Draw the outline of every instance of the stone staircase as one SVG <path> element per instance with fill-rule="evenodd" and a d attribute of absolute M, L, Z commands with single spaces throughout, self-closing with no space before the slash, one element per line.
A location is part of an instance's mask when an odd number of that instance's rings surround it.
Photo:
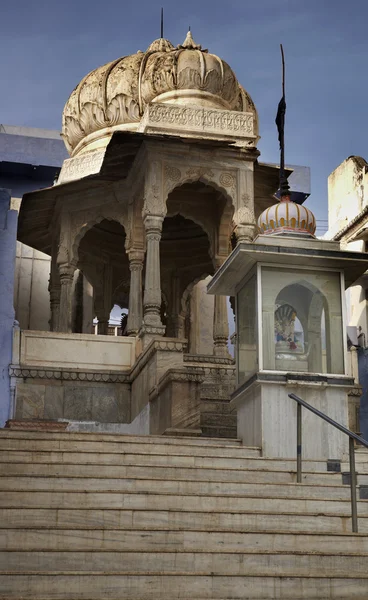
<path fill-rule="evenodd" d="M 295 461 L 263 459 L 258 448 L 243 447 L 237 440 L 167 437 L 149 437 L 0 430 L 0 600 L 159 600 L 292 599 L 368 599 L 368 500 L 359 500 L 359 534 L 351 534 L 350 488 L 342 485 L 342 473 L 328 472 L 325 462 L 304 461 L 303 484 L 296 484 Z M 368 471 L 362 451 L 356 467 L 363 473 Z"/>

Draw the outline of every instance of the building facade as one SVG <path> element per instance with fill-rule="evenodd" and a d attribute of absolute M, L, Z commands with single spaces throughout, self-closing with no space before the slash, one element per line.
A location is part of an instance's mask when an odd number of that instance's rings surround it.
<path fill-rule="evenodd" d="M 346 250 L 366 252 L 368 237 L 368 164 L 364 158 L 357 156 L 350 156 L 333 171 L 328 179 L 328 220 L 329 226 L 328 237 L 341 243 Z M 363 438 L 368 439 L 368 302 L 368 275 L 364 274 L 346 293 L 347 299 L 347 313 L 350 339 L 349 344 L 353 355 L 352 363 L 358 362 L 359 378 L 361 389 L 356 391 L 355 400 L 352 404 L 352 420 L 356 422 L 356 430 L 361 431 Z"/>

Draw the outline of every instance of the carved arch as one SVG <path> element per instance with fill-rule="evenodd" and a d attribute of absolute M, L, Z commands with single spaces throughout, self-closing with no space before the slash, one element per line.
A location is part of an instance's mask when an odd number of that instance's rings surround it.
<path fill-rule="evenodd" d="M 99 213 L 99 214 L 92 218 L 87 221 L 81 218 L 82 223 L 79 224 L 78 221 L 74 221 L 71 234 L 70 244 L 71 252 L 70 250 L 71 264 L 76 265 L 78 264 L 79 252 L 79 248 L 81 241 L 87 232 L 104 220 L 114 221 L 120 224 L 123 228 L 126 234 L 126 224 L 123 223 L 123 216 L 112 215 Z"/>
<path fill-rule="evenodd" d="M 164 202 L 167 203 L 168 196 L 176 188 L 188 183 L 200 182 L 213 188 L 223 194 L 226 199 L 230 201 L 236 211 L 237 205 L 237 178 L 233 170 L 229 171 L 222 171 L 208 167 L 189 167 L 183 175 L 179 168 L 169 165 L 165 165 L 164 174 L 165 172 L 165 180 L 164 191 L 165 195 Z M 221 184 L 221 179 L 224 183 L 229 182 L 228 186 Z M 226 175 L 230 175 L 229 179 L 226 179 Z M 167 166 L 171 167 L 168 173 Z"/>
<path fill-rule="evenodd" d="M 177 216 L 181 216 L 188 220 L 190 220 L 197 225 L 203 229 L 207 236 L 209 241 L 209 249 L 211 259 L 215 254 L 215 239 L 216 233 L 215 228 L 211 231 L 208 223 L 206 223 L 197 216 L 193 216 L 189 211 L 184 210 L 183 211 L 181 207 L 180 210 L 171 211 L 167 212 L 166 217 L 164 218 L 169 218 Z"/>

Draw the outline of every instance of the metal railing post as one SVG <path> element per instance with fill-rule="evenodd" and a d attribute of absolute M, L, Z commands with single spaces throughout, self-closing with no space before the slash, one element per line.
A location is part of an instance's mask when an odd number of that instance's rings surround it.
<path fill-rule="evenodd" d="M 302 408 L 301 404 L 297 403 L 297 483 L 301 483 L 302 479 Z"/>
<path fill-rule="evenodd" d="M 349 451 L 350 473 L 351 501 L 352 528 L 352 532 L 357 533 L 358 529 L 357 502 L 357 476 L 355 468 L 355 455 L 354 440 L 366 448 L 368 448 L 368 441 L 358 435 L 309 404 L 299 397 L 292 393 L 287 395 L 292 399 L 297 402 L 297 483 L 301 483 L 302 467 L 302 406 L 311 412 L 336 428 L 343 433 L 349 436 Z"/>
<path fill-rule="evenodd" d="M 357 496 L 356 492 L 357 484 L 357 479 L 355 467 L 355 456 L 354 439 L 351 437 L 349 437 L 349 452 L 350 474 L 351 502 L 352 531 L 353 532 L 358 534 L 357 502 Z"/>

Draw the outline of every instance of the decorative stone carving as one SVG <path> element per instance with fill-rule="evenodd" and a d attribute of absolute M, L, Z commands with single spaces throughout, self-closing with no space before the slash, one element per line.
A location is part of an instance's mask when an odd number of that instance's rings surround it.
<path fill-rule="evenodd" d="M 142 213 L 143 218 L 149 215 L 155 216 L 159 216 L 163 218 L 166 214 L 166 205 L 163 197 L 162 188 L 162 163 L 159 161 L 153 161 L 150 166 L 150 169 L 145 183 L 144 202 Z"/>
<path fill-rule="evenodd" d="M 220 185 L 226 188 L 235 188 L 236 186 L 236 179 L 235 175 L 231 172 L 222 172 L 219 178 L 219 181 Z"/>
<path fill-rule="evenodd" d="M 82 178 L 99 172 L 102 166 L 105 153 L 105 149 L 101 150 L 96 150 L 74 158 L 66 159 L 63 164 L 58 180 L 57 185 Z M 70 132 L 67 136 L 71 137 Z M 80 139 L 84 138 L 83 134 Z"/>
<path fill-rule="evenodd" d="M 238 242 L 251 242 L 253 239 L 255 234 L 256 226 L 254 213 L 252 209 L 246 206 L 241 206 L 236 212 L 233 219 L 235 227 L 234 231 Z"/>
<path fill-rule="evenodd" d="M 130 376 L 126 372 L 125 374 L 100 372 L 88 372 L 78 371 L 47 369 L 31 369 L 9 366 L 9 375 L 21 379 L 40 379 L 66 381 L 85 381 L 92 382 L 115 383 L 130 383 Z"/>
<path fill-rule="evenodd" d="M 139 127 L 139 131 L 145 132 L 166 131 L 176 131 L 185 135 L 192 134 L 196 134 L 202 137 L 210 137 L 231 138 L 243 140 L 252 146 L 257 141 L 257 136 L 254 117 L 253 113 L 240 112 L 216 108 L 206 108 L 182 106 L 156 103 L 148 106 Z"/>
<path fill-rule="evenodd" d="M 215 175 L 213 171 L 210 167 L 200 166 L 191 166 L 186 170 L 186 174 L 187 178 L 195 180 L 195 179 L 199 179 L 202 177 L 206 177 L 204 178 L 210 179 L 215 177 Z"/>
<path fill-rule="evenodd" d="M 182 176 L 181 172 L 178 168 L 168 164 L 165 164 L 164 170 L 165 176 L 165 178 L 174 182 L 178 182 L 180 181 Z"/>

